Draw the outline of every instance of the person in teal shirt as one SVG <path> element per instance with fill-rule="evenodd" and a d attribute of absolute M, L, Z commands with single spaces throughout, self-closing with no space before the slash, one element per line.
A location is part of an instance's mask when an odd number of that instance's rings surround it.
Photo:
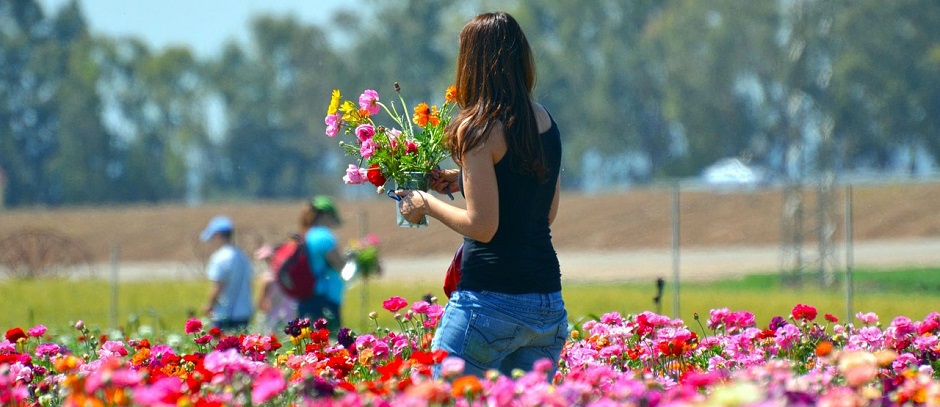
<path fill-rule="evenodd" d="M 308 218 L 310 226 L 304 235 L 311 270 L 317 278 L 314 295 L 298 304 L 298 316 L 302 318 L 309 318 L 313 322 L 320 318 L 324 318 L 327 322 L 327 327 L 334 335 L 341 326 L 341 308 L 345 291 L 345 282 L 339 273 L 345 263 L 332 228 L 342 224 L 334 203 L 330 197 L 320 195 L 313 198 L 304 216 Z"/>

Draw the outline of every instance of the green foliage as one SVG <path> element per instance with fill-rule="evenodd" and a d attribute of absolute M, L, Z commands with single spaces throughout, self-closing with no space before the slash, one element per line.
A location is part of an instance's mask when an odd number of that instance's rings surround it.
<path fill-rule="evenodd" d="M 710 309 L 727 308 L 733 311 L 746 310 L 756 314 L 758 326 L 765 326 L 773 316 L 787 316 L 797 303 L 814 305 L 821 313 L 833 314 L 845 323 L 846 300 L 840 281 L 833 289 L 823 290 L 814 287 L 794 288 L 781 285 L 779 276 L 756 274 L 737 279 L 709 282 L 683 283 L 680 288 L 680 317 L 692 326 L 696 314 L 707 319 Z M 8 310 L 0 316 L 0 330 L 16 326 L 27 327 L 41 323 L 56 329 L 68 329 L 78 320 L 102 332 L 110 332 L 110 288 L 107 282 L 98 280 L 75 281 L 63 280 L 17 280 L 0 282 L 0 309 Z M 144 325 L 159 335 L 179 331 L 187 319 L 196 315 L 208 294 L 208 282 L 188 281 L 125 282 L 118 285 L 117 327 L 132 332 Z M 933 299 L 940 288 L 939 269 L 900 269 L 896 270 L 864 270 L 853 273 L 855 284 L 852 319 L 857 312 L 876 312 L 885 323 L 900 314 L 917 320 L 938 309 Z M 563 291 L 570 322 L 577 328 L 582 322 L 613 310 L 628 315 L 650 311 L 672 316 L 674 312 L 673 286 L 667 282 L 660 305 L 653 302 L 657 288 L 651 284 L 627 283 L 584 284 L 565 283 Z M 359 332 L 369 331 L 377 322 L 381 327 L 398 325 L 391 313 L 382 309 L 381 302 L 393 296 L 400 296 L 411 302 L 430 296 L 438 296 L 438 303 L 445 303 L 439 281 L 399 283 L 380 278 L 354 280 L 346 294 L 342 310 L 343 324 Z M 369 312 L 377 312 L 377 321 L 369 320 Z M 910 287 L 923 289 L 911 291 Z"/>

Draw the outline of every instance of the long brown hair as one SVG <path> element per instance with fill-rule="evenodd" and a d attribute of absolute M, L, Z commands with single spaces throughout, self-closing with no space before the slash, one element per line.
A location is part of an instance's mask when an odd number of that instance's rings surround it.
<path fill-rule="evenodd" d="M 528 42 L 521 28 L 512 16 L 503 12 L 480 14 L 466 24 L 461 31 L 456 75 L 457 101 L 460 110 L 455 119 L 447 127 L 447 142 L 454 159 L 459 165 L 467 152 L 485 141 L 493 123 L 499 121 L 504 125 L 507 144 L 517 170 L 534 175 L 543 182 L 547 169 L 531 101 L 531 92 L 534 87 L 536 78 L 534 59 Z M 464 134 L 458 139 L 457 130 L 465 121 Z"/>

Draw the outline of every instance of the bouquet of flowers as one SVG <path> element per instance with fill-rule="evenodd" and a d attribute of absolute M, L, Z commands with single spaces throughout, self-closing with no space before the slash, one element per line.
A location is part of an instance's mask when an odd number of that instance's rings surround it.
<path fill-rule="evenodd" d="M 346 255 L 347 263 L 340 274 L 345 280 L 349 281 L 358 276 L 363 278 L 367 278 L 380 275 L 382 270 L 380 263 L 378 246 L 379 242 L 378 237 L 372 234 L 369 234 L 360 239 L 355 239 L 350 242 L 346 249 Z"/>
<path fill-rule="evenodd" d="M 400 102 L 401 112 L 393 100 L 390 104 L 383 103 L 375 90 L 367 89 L 359 97 L 357 103 L 350 100 L 344 100 L 339 90 L 334 90 L 325 120 L 327 137 L 335 137 L 341 133 L 351 136 L 351 140 L 341 140 L 339 144 L 345 149 L 346 155 L 356 157 L 356 163 L 349 164 L 343 179 L 346 184 L 362 184 L 368 182 L 377 187 L 377 193 L 384 193 L 384 186 L 389 179 L 394 180 L 399 188 L 407 184 L 414 173 L 426 175 L 436 168 L 440 162 L 449 157 L 449 149 L 443 144 L 445 126 L 450 122 L 455 103 L 455 87 L 451 86 L 446 90 L 444 101 L 440 107 L 421 102 L 413 108 L 413 115 L 409 115 L 400 87 L 396 81 L 394 88 Z M 373 120 L 383 111 L 392 119 L 391 126 L 379 125 Z"/>

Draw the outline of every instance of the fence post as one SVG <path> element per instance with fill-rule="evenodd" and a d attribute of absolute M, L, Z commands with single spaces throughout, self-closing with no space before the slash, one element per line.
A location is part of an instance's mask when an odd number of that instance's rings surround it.
<path fill-rule="evenodd" d="M 120 245 L 114 245 L 111 250 L 110 299 L 109 326 L 113 329 L 117 329 L 118 311 L 119 270 Z"/>
<path fill-rule="evenodd" d="M 845 206 L 844 213 L 845 233 L 846 273 L 845 277 L 846 299 L 846 322 L 851 321 L 853 317 L 853 300 L 854 295 L 853 278 L 853 263 L 854 259 L 853 244 L 853 207 L 852 186 L 847 184 L 845 195 Z"/>
<path fill-rule="evenodd" d="M 679 182 L 676 182 L 672 192 L 672 254 L 673 260 L 672 264 L 673 272 L 673 315 L 676 319 L 680 317 L 680 301 L 679 297 L 680 269 L 680 212 L 679 207 L 680 187 Z"/>

